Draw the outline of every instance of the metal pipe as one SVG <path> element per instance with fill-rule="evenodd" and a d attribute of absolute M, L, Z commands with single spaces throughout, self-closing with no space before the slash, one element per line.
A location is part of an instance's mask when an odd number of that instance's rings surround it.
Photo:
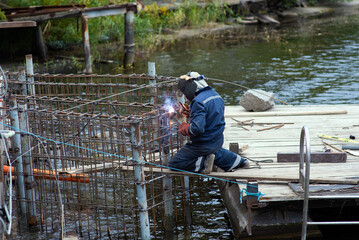
<path fill-rule="evenodd" d="M 313 200 L 318 199 L 359 199 L 359 195 L 324 195 L 320 196 L 320 195 L 318 196 L 309 196 L 309 199 Z"/>
<path fill-rule="evenodd" d="M 23 157 L 23 161 L 25 173 L 25 188 L 26 192 L 25 192 L 28 205 L 29 209 L 28 218 L 28 224 L 32 226 L 37 225 L 36 210 L 35 198 L 34 181 L 33 171 L 32 164 L 32 160 L 29 149 L 31 149 L 30 142 L 28 136 L 24 136 L 22 140 L 23 150 L 26 153 Z M 29 132 L 28 126 L 29 126 L 27 114 L 26 109 L 27 111 L 27 105 L 23 104 L 19 104 L 19 107 L 24 110 L 21 114 L 20 112 L 19 121 L 20 129 Z M 19 67 L 19 74 L 20 72 L 19 80 L 25 83 L 26 79 L 25 69 L 22 66 L 21 70 Z M 23 95 L 27 95 L 27 87 L 24 83 L 21 90 Z"/>
<path fill-rule="evenodd" d="M 331 222 L 307 222 L 308 225 L 358 225 L 359 223 L 359 221 L 335 221 Z"/>
<path fill-rule="evenodd" d="M 303 210 L 302 231 L 301 240 L 306 240 L 307 229 L 308 217 L 308 205 L 309 191 L 310 169 L 310 157 L 311 153 L 310 144 L 310 140 L 309 131 L 305 125 L 302 129 L 301 133 L 300 142 L 300 171 L 299 175 L 300 181 L 304 190 Z M 303 177 L 303 173 L 304 161 L 305 160 L 305 174 Z M 304 144 L 306 145 L 305 152 L 304 151 Z"/>
<path fill-rule="evenodd" d="M 137 199 L 140 211 L 139 213 L 140 217 L 141 237 L 143 239 L 149 239 L 151 238 L 150 234 L 150 230 L 147 201 L 146 189 L 146 185 L 144 184 L 145 178 L 144 169 L 142 163 L 141 164 L 142 158 L 142 147 L 141 142 L 140 127 L 139 123 L 132 123 L 130 128 L 133 157 L 135 161 L 134 171 L 135 179 L 137 183 L 136 185 Z"/>
<path fill-rule="evenodd" d="M 22 151 L 21 146 L 21 135 L 18 133 L 12 137 L 13 159 L 17 159 L 16 164 L 17 186 L 19 199 L 20 201 L 20 212 L 21 214 L 26 215 L 27 211 L 26 207 L 26 203 L 25 184 L 24 179 L 23 164 L 23 160 L 21 155 Z M 20 129 L 19 117 L 18 112 L 18 107 L 17 102 L 15 96 L 12 96 L 10 100 L 10 105 L 12 108 L 10 112 L 11 125 L 16 129 Z"/>
<path fill-rule="evenodd" d="M 174 225 L 174 221 L 173 214 L 174 210 L 173 205 L 173 201 L 171 200 L 172 196 L 172 180 L 171 176 L 168 175 L 167 174 L 163 180 L 163 187 L 164 191 L 163 195 L 164 205 L 164 211 L 166 222 L 165 220 L 165 225 L 166 231 L 170 231 L 173 229 Z M 163 141 L 162 148 L 162 155 L 163 153 L 162 161 L 162 165 L 167 166 L 168 164 L 169 159 L 170 161 L 169 139 L 172 134 L 160 140 Z M 162 122 L 160 118 L 161 117 L 157 118 L 161 125 L 160 124 L 160 129 L 170 129 L 170 123 L 169 118 L 168 118 L 164 116 Z M 162 136 L 163 134 L 164 133 L 159 134 Z"/>
<path fill-rule="evenodd" d="M 186 204 L 185 209 L 186 222 L 187 226 L 190 226 L 192 222 L 191 212 L 190 203 L 190 181 L 188 176 L 184 176 L 184 182 L 185 196 L 186 202 L 189 204 Z M 185 95 L 178 91 L 177 94 L 177 101 L 183 104 L 185 103 Z M 180 122 L 185 122 L 185 120 L 183 116 L 182 119 L 176 119 Z M 184 141 L 184 145 L 185 143 L 187 141 Z"/>

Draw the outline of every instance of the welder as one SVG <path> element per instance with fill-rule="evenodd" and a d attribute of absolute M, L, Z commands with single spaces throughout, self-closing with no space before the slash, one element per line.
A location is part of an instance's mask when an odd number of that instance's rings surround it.
<path fill-rule="evenodd" d="M 184 122 L 179 126 L 179 130 L 182 135 L 189 137 L 189 142 L 184 145 L 169 161 L 168 166 L 172 168 L 207 174 L 211 172 L 214 164 L 225 171 L 231 171 L 238 168 L 249 168 L 250 165 L 248 161 L 240 156 L 222 147 L 224 140 L 223 132 L 225 127 L 224 114 L 224 102 L 220 95 L 211 87 L 207 83 L 205 77 L 196 72 L 190 72 L 185 75 L 181 76 L 178 84 L 178 88 L 190 103 L 189 109 L 188 123 Z"/>

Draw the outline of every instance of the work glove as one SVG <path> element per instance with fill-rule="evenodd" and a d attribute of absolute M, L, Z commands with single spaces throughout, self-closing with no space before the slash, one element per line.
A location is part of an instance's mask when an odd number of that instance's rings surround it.
<path fill-rule="evenodd" d="M 184 122 L 179 126 L 179 129 L 180 133 L 184 136 L 190 136 L 188 131 L 189 125 L 188 123 Z"/>
<path fill-rule="evenodd" d="M 184 117 L 189 118 L 190 113 L 190 109 L 188 105 L 186 104 L 178 103 L 182 106 L 181 107 L 179 111 L 181 115 L 182 114 Z"/>

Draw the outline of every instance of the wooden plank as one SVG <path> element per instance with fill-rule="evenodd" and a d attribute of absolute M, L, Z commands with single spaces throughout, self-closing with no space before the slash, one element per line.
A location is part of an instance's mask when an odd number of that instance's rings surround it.
<path fill-rule="evenodd" d="M 16 20 L 23 21 L 34 21 L 39 22 L 57 19 L 68 18 L 76 17 L 80 17 L 81 15 L 82 10 L 80 9 L 72 9 L 72 10 L 61 12 L 53 12 L 40 15 L 33 16 L 29 16 L 17 17 Z"/>
<path fill-rule="evenodd" d="M 324 163 L 322 162 L 339 163 L 346 162 L 347 156 L 347 154 L 342 152 L 341 153 L 327 152 L 311 152 L 310 157 L 310 162 L 313 163 Z M 277 155 L 277 162 L 299 162 L 300 160 L 300 156 L 299 152 L 295 152 L 289 153 L 278 152 Z"/>
<path fill-rule="evenodd" d="M 277 202 L 278 201 L 298 200 L 302 200 L 303 198 L 302 196 L 295 193 L 288 185 L 289 184 L 274 184 L 276 183 L 268 184 L 263 184 L 259 183 L 258 185 L 259 191 L 265 195 L 261 197 L 260 202 L 264 202 L 273 201 Z"/>
<path fill-rule="evenodd" d="M 283 181 L 294 182 L 298 182 L 298 169 L 291 169 L 289 172 L 289 169 L 285 168 L 280 171 L 276 169 L 241 169 L 234 172 L 212 172 L 206 175 L 197 173 L 174 171 L 165 168 L 151 167 L 152 168 L 146 167 L 144 169 L 145 172 L 153 172 L 176 175 L 182 175 L 194 177 L 203 177 L 208 176 L 217 178 L 230 179 L 260 180 Z M 358 184 L 359 179 L 343 179 L 339 177 L 334 174 L 329 175 L 329 177 L 321 176 L 317 173 L 312 175 L 310 182 L 313 183 L 322 183 L 345 184 Z M 133 167 L 128 166 L 121 168 L 124 170 L 133 171 Z M 335 169 L 336 173 L 338 171 Z"/>
<path fill-rule="evenodd" d="M 225 114 L 225 117 L 229 118 L 230 117 L 259 117 L 278 116 L 293 116 L 320 115 L 324 115 L 343 114 L 347 114 L 347 110 L 333 110 L 331 111 L 298 111 L 278 112 L 271 111 L 265 112 L 243 112 L 235 114 Z"/>
<path fill-rule="evenodd" d="M 282 112 L 289 111 L 307 111 L 311 110 L 311 111 L 327 109 L 325 110 L 341 110 L 345 109 L 349 112 L 354 112 L 359 113 L 359 104 L 350 104 L 330 105 L 326 104 L 328 105 L 322 104 L 324 105 L 275 105 L 272 109 L 266 110 L 269 111 L 284 111 Z M 242 106 L 236 105 L 231 105 L 229 106 L 225 106 L 225 110 L 228 112 L 239 112 L 237 111 L 247 112 Z"/>
<path fill-rule="evenodd" d="M 81 15 L 86 15 L 86 17 L 91 18 L 103 16 L 117 15 L 126 13 L 127 9 L 133 9 L 133 12 L 137 10 L 137 3 L 126 3 L 128 4 L 116 5 L 112 5 L 101 7 L 88 8 L 84 9 L 80 8 L 76 9 L 63 10 L 46 12 L 38 12 L 38 15 L 33 15 L 29 14 L 21 16 L 22 15 L 8 15 L 8 18 L 13 18 L 20 21 L 35 21 L 39 22 L 44 21 L 56 19 L 67 18 L 77 17 L 81 17 Z"/>
<path fill-rule="evenodd" d="M 84 11 L 83 16 L 87 18 L 92 18 L 108 16 L 117 15 L 121 15 L 126 13 L 127 12 L 126 8 L 121 8 L 119 9 L 103 9 L 95 11 L 91 11 L 87 12 Z"/>
<path fill-rule="evenodd" d="M 13 22 L 0 22 L 0 29 L 11 28 L 19 28 L 32 27 L 36 27 L 37 25 L 36 21 L 15 21 Z"/>

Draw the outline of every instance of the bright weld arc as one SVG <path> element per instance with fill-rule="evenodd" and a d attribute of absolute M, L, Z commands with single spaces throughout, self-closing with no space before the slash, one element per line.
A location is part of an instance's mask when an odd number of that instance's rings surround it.
<path fill-rule="evenodd" d="M 88 148 L 62 142 L 47 138 L 28 132 L 24 130 L 20 129 L 14 127 L 0 122 L 0 126 L 1 125 L 29 134 L 45 140 L 51 141 L 57 144 L 61 144 L 70 146 L 75 147 L 80 149 L 89 150 L 87 151 L 102 153 L 111 156 L 113 156 L 125 159 L 147 164 L 158 167 L 167 169 L 191 174 L 208 178 L 213 178 L 211 179 L 219 180 L 231 183 L 240 184 L 255 187 L 259 188 L 258 187 L 258 186 L 241 183 L 225 179 L 222 179 L 217 177 L 205 175 L 200 173 L 192 172 L 180 169 L 170 167 L 162 165 L 144 161 L 139 160 L 130 158 L 128 157 L 122 156 L 115 154 L 109 153 Z M 258 192 L 263 196 L 265 195 L 265 194 Z"/>
<path fill-rule="evenodd" d="M 175 111 L 173 106 L 170 106 L 168 109 L 169 114 L 170 113 L 174 113 L 174 111 Z"/>

